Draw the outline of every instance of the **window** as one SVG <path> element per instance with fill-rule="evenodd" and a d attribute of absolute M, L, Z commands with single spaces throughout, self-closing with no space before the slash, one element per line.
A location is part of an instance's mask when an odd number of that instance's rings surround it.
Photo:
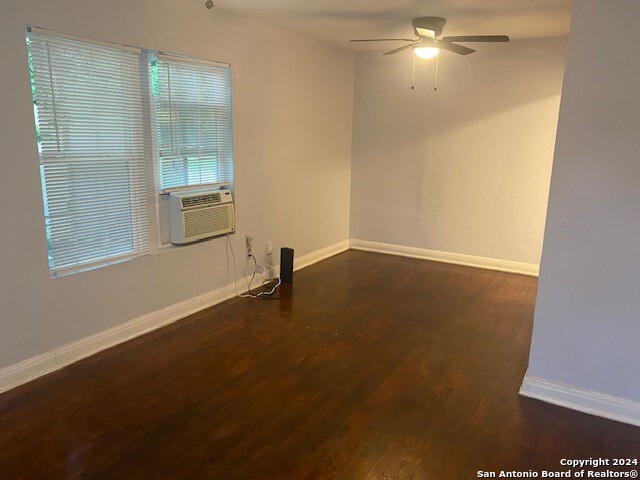
<path fill-rule="evenodd" d="M 197 63 L 177 57 L 158 55 L 157 60 L 151 63 L 155 102 L 161 189 L 208 184 L 227 185 L 232 182 L 232 147 L 231 124 L 230 71 L 229 65 Z"/>
<path fill-rule="evenodd" d="M 89 268 L 144 253 L 149 250 L 147 191 L 139 52 L 81 42 L 65 38 L 45 35 L 31 31 L 27 38 L 32 74 L 32 85 L 44 203 L 50 270 L 56 275 Z"/>
<path fill-rule="evenodd" d="M 27 32 L 27 41 L 42 184 L 50 270 L 54 276 L 81 271 L 127 259 L 150 252 L 150 226 L 165 223 L 149 216 L 148 193 L 204 185 L 229 186 L 233 180 L 230 66 L 223 64 L 209 63 L 121 46 L 80 40 L 32 28 Z M 152 158 L 151 151 L 158 152 L 158 158 Z M 158 172 L 156 179 L 151 172 Z"/>

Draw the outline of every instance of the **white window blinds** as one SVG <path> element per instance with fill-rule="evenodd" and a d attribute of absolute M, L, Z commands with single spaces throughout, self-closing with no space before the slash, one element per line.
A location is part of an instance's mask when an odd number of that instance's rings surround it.
<path fill-rule="evenodd" d="M 82 270 L 147 252 L 149 248 L 149 239 L 144 133 L 143 128 L 139 53 L 32 32 L 28 36 L 28 42 L 45 209 L 50 268 L 54 274 Z"/>
<path fill-rule="evenodd" d="M 159 55 L 156 63 L 152 65 L 152 88 L 156 101 L 157 138 L 160 170 L 161 189 L 201 185 L 228 184 L 233 181 L 232 158 L 231 98 L 230 69 L 228 65 L 197 63 L 179 58 Z"/>

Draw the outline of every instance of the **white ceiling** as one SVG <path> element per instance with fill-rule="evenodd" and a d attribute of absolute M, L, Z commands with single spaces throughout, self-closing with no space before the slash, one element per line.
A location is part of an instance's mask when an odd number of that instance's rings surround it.
<path fill-rule="evenodd" d="M 214 0 L 214 9 L 222 9 L 288 30 L 298 32 L 337 45 L 359 51 L 384 49 L 390 45 L 385 43 L 350 43 L 349 39 L 363 38 L 412 37 L 411 19 L 421 16 L 442 16 L 448 20 L 443 35 L 500 34 L 508 34 L 512 39 L 563 36 L 568 34 L 573 0 L 263 0 Z M 202 4 L 205 12 L 204 0 L 190 0 Z"/>

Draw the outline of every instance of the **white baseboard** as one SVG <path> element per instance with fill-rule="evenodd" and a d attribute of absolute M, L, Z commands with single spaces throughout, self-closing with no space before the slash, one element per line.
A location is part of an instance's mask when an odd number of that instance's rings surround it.
<path fill-rule="evenodd" d="M 568 408 L 589 414 L 629 424 L 640 427 L 640 403 L 633 401 L 567 385 L 527 375 L 523 381 L 519 394 L 523 396 L 540 400 L 552 404 Z"/>
<path fill-rule="evenodd" d="M 233 283 L 229 285 L 148 314 L 143 315 L 125 323 L 82 339 L 25 360 L 0 370 L 0 393 L 6 391 L 106 349 L 162 327 L 201 310 L 219 303 L 235 295 Z M 238 283 L 238 290 L 246 291 L 246 282 L 241 279 Z"/>
<path fill-rule="evenodd" d="M 343 241 L 322 249 L 312 252 L 297 259 L 294 259 L 294 272 L 325 259 L 343 252 L 350 248 L 350 243 L 348 239 Z"/>
<path fill-rule="evenodd" d="M 4 392 L 106 349 L 157 329 L 235 296 L 234 286 L 232 282 L 231 284 L 151 313 L 143 315 L 128 322 L 14 364 L 0 370 L 0 393 Z M 319 261 L 349 249 L 349 242 L 345 241 L 302 256 L 295 261 L 295 270 L 299 270 Z M 242 293 L 246 292 L 247 278 L 237 280 L 238 292 Z"/>
<path fill-rule="evenodd" d="M 418 248 L 354 239 L 350 239 L 350 248 L 357 250 L 367 251 L 401 256 L 421 259 L 485 269 L 494 270 L 537 277 L 539 272 L 539 265 L 463 254 Z"/>

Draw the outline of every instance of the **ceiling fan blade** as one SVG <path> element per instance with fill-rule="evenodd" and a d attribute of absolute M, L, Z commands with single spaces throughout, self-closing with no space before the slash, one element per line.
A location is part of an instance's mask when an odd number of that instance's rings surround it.
<path fill-rule="evenodd" d="M 383 54 L 384 55 L 389 55 L 397 53 L 406 49 L 412 48 L 414 45 L 412 44 L 408 44 L 410 45 L 405 45 L 401 47 L 390 51 Z"/>
<path fill-rule="evenodd" d="M 386 41 L 396 41 L 415 42 L 419 40 L 420 39 L 415 39 L 395 38 L 387 38 L 383 39 L 353 39 L 349 41 L 354 42 L 367 42 Z"/>
<path fill-rule="evenodd" d="M 510 38 L 506 35 L 478 35 L 474 36 L 446 36 L 442 38 L 443 41 L 456 42 L 509 42 Z"/>
<path fill-rule="evenodd" d="M 437 42 L 437 47 L 446 50 L 451 51 L 455 53 L 463 55 L 467 55 L 472 53 L 477 50 L 464 46 L 449 42 L 447 41 L 441 40 Z"/>

